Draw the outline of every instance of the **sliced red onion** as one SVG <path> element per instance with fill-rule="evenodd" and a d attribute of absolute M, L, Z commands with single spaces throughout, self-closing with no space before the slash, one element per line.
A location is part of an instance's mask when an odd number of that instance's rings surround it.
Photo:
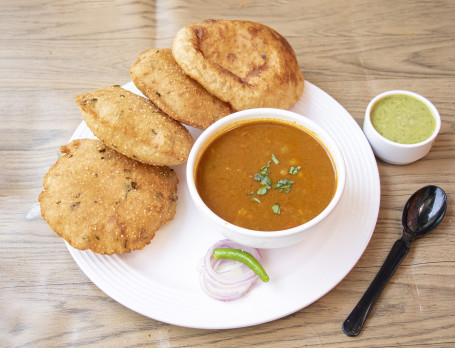
<path fill-rule="evenodd" d="M 259 278 L 249 267 L 240 262 L 226 259 L 215 259 L 213 255 L 214 249 L 221 248 L 228 248 L 239 249 L 248 252 L 260 262 L 262 262 L 262 258 L 258 250 L 254 248 L 244 246 L 226 239 L 216 243 L 210 248 L 205 256 L 203 265 L 200 276 L 200 283 L 203 290 L 212 298 L 223 301 L 229 301 L 237 299 L 245 295 Z"/>

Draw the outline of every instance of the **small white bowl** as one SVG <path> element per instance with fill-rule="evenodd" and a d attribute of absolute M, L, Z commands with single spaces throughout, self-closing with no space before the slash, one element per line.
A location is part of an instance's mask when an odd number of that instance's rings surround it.
<path fill-rule="evenodd" d="M 437 110 L 432 103 L 420 95 L 412 92 L 401 90 L 392 90 L 380 94 L 371 100 L 366 109 L 363 127 L 363 130 L 376 156 L 380 159 L 391 164 L 402 165 L 414 162 L 422 158 L 429 152 L 440 129 L 441 123 L 440 116 Z M 401 144 L 390 140 L 381 135 L 372 124 L 370 116 L 373 109 L 377 102 L 388 96 L 401 94 L 411 96 L 423 102 L 429 109 L 436 121 L 436 126 L 432 135 L 422 142 L 413 144 Z"/>
<path fill-rule="evenodd" d="M 241 111 L 220 119 L 204 131 L 195 142 L 189 155 L 186 171 L 187 183 L 191 197 L 197 207 L 205 216 L 221 226 L 221 233 L 227 238 L 240 244 L 257 248 L 276 248 L 288 246 L 301 241 L 316 231 L 333 210 L 341 198 L 345 186 L 346 172 L 343 156 L 336 143 L 321 127 L 304 116 L 285 110 L 266 108 Z M 284 120 L 298 125 L 306 129 L 324 145 L 330 154 L 336 170 L 337 182 L 334 196 L 328 206 L 318 216 L 306 223 L 290 229 L 278 231 L 257 231 L 244 228 L 234 225 L 222 219 L 210 210 L 201 198 L 196 188 L 194 180 L 194 172 L 200 152 L 204 149 L 206 144 L 222 131 L 230 128 L 233 123 L 251 119 L 267 119 Z"/>

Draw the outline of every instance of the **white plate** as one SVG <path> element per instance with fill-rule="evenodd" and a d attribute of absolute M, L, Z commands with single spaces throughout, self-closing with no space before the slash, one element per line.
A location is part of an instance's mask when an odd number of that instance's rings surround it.
<path fill-rule="evenodd" d="M 152 242 L 142 250 L 125 255 L 104 256 L 87 251 L 80 251 L 68 246 L 70 253 L 83 272 L 106 294 L 123 305 L 148 317 L 164 322 L 185 327 L 215 329 L 224 329 L 251 326 L 280 318 L 304 308 L 320 298 L 336 286 L 354 266 L 364 251 L 372 235 L 377 219 L 380 200 L 380 186 L 378 170 L 374 155 L 359 126 L 346 110 L 330 96 L 311 83 L 305 81 L 305 91 L 300 100 L 291 110 L 304 115 L 318 123 L 337 141 L 346 161 L 347 179 L 343 197 L 324 225 L 324 230 L 295 246 L 280 249 L 262 250 L 264 265 L 271 279 L 268 283 L 257 282 L 252 290 L 243 298 L 230 302 L 220 302 L 207 297 L 200 288 L 198 270 L 202 258 L 212 244 L 223 238 L 218 227 L 202 217 L 192 202 L 185 184 L 185 165 L 174 167 L 179 178 L 178 193 L 179 197 L 175 219 L 161 228 Z M 73 134 L 73 138 L 94 137 L 83 122 Z M 123 87 L 139 93 L 131 82 Z M 200 134 L 199 130 L 190 128 L 194 138 Z"/>

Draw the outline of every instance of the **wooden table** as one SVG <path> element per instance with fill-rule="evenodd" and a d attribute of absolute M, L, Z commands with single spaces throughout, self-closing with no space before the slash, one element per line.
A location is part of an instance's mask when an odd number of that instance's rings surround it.
<path fill-rule="evenodd" d="M 447 347 L 455 344 L 455 233 L 454 210 L 455 180 L 454 96 L 455 76 L 455 3 L 451 1 L 336 1 L 332 0 L 280 1 L 259 0 L 195 1 L 170 0 L 166 1 L 96 1 L 2 0 L 0 4 L 0 107 L 1 111 L 0 148 L 1 159 L 0 178 L 0 256 L 0 346 L 36 346 L 43 347 L 77 345 L 90 346 L 216 346 L 323 347 L 413 346 Z M 424 159 L 409 165 L 395 166 L 378 161 L 381 186 L 381 202 L 377 225 L 371 240 L 359 262 L 341 283 L 315 303 L 286 317 L 257 326 L 228 330 L 208 330 L 179 327 L 153 320 L 127 309 L 100 291 L 76 265 L 62 240 L 56 236 L 42 219 L 26 220 L 26 216 L 41 190 L 43 176 L 55 160 L 59 146 L 66 143 L 82 119 L 73 99 L 76 94 L 106 85 L 123 84 L 130 80 L 128 68 L 142 50 L 154 47 L 170 47 L 173 36 L 181 26 L 208 18 L 245 19 L 261 22 L 272 27 L 286 37 L 295 50 L 305 78 L 338 100 L 361 126 L 368 101 L 381 92 L 393 89 L 411 90 L 429 98 L 438 109 L 442 118 L 441 130 L 432 150 Z M 395 240 L 400 237 L 401 210 L 409 195 L 425 184 L 439 185 L 447 192 L 449 200 L 446 217 L 434 233 L 416 242 L 378 301 L 361 334 L 355 338 L 344 336 L 340 326 L 374 277 Z"/>

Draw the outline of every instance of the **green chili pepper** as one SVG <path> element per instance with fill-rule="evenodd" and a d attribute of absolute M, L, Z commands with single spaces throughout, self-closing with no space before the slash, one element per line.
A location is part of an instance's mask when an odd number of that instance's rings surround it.
<path fill-rule="evenodd" d="M 243 251 L 239 249 L 225 248 L 217 248 L 219 249 L 214 249 L 213 254 L 216 259 L 228 259 L 240 262 L 244 264 L 254 271 L 262 281 L 267 282 L 269 281 L 269 277 L 266 272 L 262 266 L 250 253 Z"/>

